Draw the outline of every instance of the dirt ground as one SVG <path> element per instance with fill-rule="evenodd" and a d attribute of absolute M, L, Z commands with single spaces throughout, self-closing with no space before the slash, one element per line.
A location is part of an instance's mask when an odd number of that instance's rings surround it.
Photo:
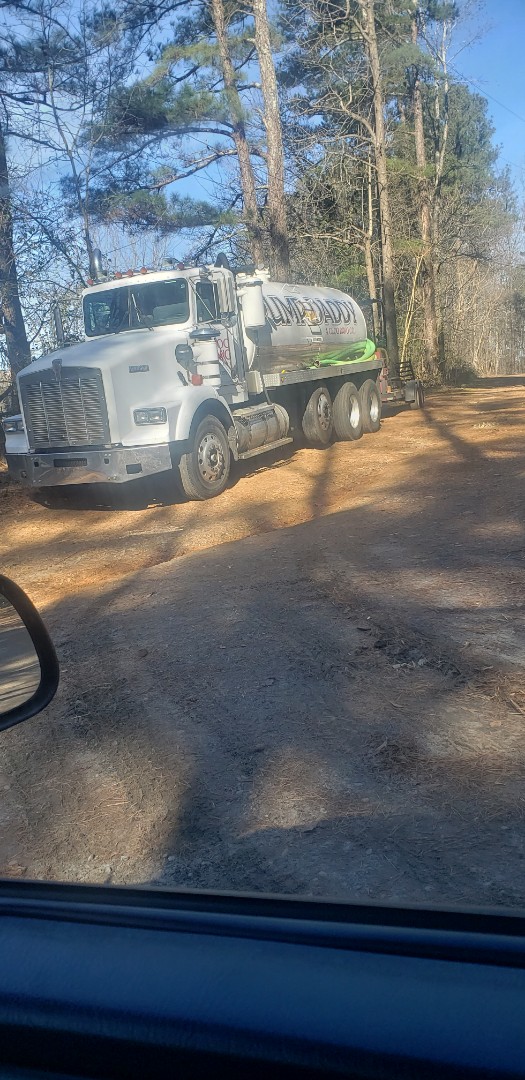
<path fill-rule="evenodd" d="M 432 394 L 423 413 L 401 410 L 385 418 L 380 434 L 321 450 L 293 450 L 236 470 L 230 490 L 209 504 L 178 503 L 168 484 L 155 483 L 120 493 L 119 506 L 104 505 L 105 493 L 77 496 L 51 508 L 33 502 L 0 472 L 0 566 L 26 588 L 45 616 L 58 648 L 63 677 L 57 698 L 44 714 L 0 737 L 0 875 L 115 883 L 141 882 L 389 901 L 521 906 L 525 904 L 525 517 L 525 379 L 490 380 L 472 389 Z"/>

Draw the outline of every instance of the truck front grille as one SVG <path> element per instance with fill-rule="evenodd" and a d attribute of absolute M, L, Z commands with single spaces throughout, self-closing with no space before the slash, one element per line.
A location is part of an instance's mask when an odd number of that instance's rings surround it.
<path fill-rule="evenodd" d="M 51 370 L 34 373 L 20 379 L 21 402 L 25 418 L 29 444 L 32 450 L 42 450 L 51 448 L 88 446 L 103 447 L 110 442 L 107 411 L 100 369 L 64 367 L 56 374 Z"/>

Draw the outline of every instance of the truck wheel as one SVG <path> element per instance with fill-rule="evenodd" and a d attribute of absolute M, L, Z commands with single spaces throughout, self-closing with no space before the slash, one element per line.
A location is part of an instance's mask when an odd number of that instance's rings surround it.
<path fill-rule="evenodd" d="M 345 381 L 335 396 L 333 408 L 334 424 L 337 437 L 341 440 L 357 440 L 363 435 L 363 424 L 361 400 L 359 393 L 354 383 Z"/>
<path fill-rule="evenodd" d="M 333 424 L 333 413 L 331 397 L 327 387 L 323 385 L 317 388 L 311 395 L 307 403 L 302 420 L 302 427 L 306 440 L 314 445 L 325 446 L 329 443 L 332 434 Z"/>
<path fill-rule="evenodd" d="M 230 471 L 230 449 L 226 432 L 221 423 L 213 415 L 207 415 L 199 424 L 194 434 L 191 449 L 181 456 L 179 467 L 182 486 L 187 497 L 194 500 L 204 500 L 219 495 L 227 485 Z"/>
<path fill-rule="evenodd" d="M 380 430 L 382 405 L 380 392 L 376 382 L 368 378 L 362 385 L 359 392 L 361 402 L 363 421 L 363 431 L 373 433 Z"/>

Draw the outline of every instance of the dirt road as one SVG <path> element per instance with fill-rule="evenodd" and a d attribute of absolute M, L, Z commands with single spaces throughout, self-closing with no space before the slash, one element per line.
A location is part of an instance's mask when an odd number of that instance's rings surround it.
<path fill-rule="evenodd" d="M 237 473 L 233 486 L 219 499 L 204 505 L 171 503 L 169 489 L 156 488 L 157 505 L 143 505 L 153 492 L 137 490 L 135 508 L 41 507 L 4 481 L 0 486 L 0 547 L 2 571 L 16 578 L 42 609 L 58 646 L 63 672 L 59 694 L 46 714 L 2 736 L 0 874 L 92 881 L 161 883 L 395 901 L 518 905 L 525 903 L 524 773 L 525 769 L 524 482 L 524 379 L 431 396 L 425 414 L 403 412 L 385 419 L 380 434 L 323 451 L 303 450 Z"/>

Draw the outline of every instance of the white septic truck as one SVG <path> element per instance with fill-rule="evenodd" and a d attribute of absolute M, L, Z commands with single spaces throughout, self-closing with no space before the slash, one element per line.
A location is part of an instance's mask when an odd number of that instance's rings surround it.
<path fill-rule="evenodd" d="M 85 342 L 69 345 L 63 340 L 56 351 L 33 362 L 18 375 L 21 415 L 4 420 L 8 466 L 12 475 L 26 486 L 50 489 L 59 485 L 104 483 L 119 484 L 173 469 L 188 498 L 205 499 L 219 494 L 227 484 L 231 462 L 267 452 L 301 437 L 311 445 L 324 446 L 333 438 L 352 440 L 380 428 L 381 400 L 377 379 L 383 364 L 367 334 L 364 316 L 354 299 L 335 289 L 272 282 L 266 272 L 233 273 L 222 255 L 214 266 L 132 271 L 109 278 L 102 274 L 98 257 L 96 280 L 83 293 Z"/>

